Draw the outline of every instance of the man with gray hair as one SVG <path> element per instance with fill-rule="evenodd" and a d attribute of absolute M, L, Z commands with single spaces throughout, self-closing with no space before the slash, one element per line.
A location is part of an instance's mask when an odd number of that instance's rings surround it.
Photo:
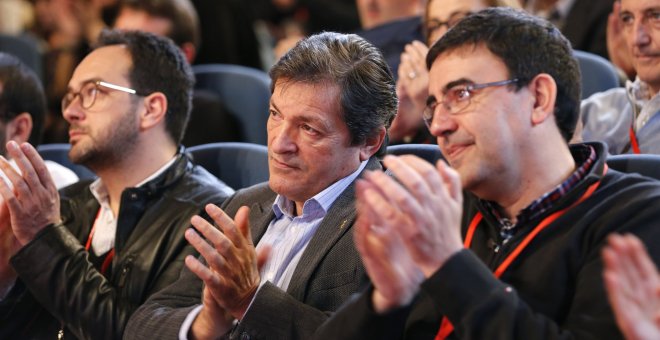
<path fill-rule="evenodd" d="M 352 228 L 355 218 L 354 181 L 366 171 L 382 168 L 375 156 L 384 149 L 386 132 L 396 111 L 397 102 L 393 77 L 380 52 L 359 36 L 324 32 L 301 41 L 270 70 L 273 92 L 267 126 L 270 177 L 268 182 L 238 192 L 223 204 L 222 209 L 209 204 L 206 210 L 219 229 L 200 217 L 191 219 L 196 230 L 188 230 L 186 237 L 202 256 L 204 263 L 189 255 L 180 279 L 147 302 L 130 321 L 125 337 L 129 339 L 188 337 L 199 339 L 227 337 L 307 339 L 327 317 L 353 293 L 366 286 L 368 281 L 352 239 Z"/>

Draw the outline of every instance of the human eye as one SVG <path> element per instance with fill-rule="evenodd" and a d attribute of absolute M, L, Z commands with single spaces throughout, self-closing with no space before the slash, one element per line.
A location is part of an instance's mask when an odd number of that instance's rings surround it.
<path fill-rule="evenodd" d="M 83 87 L 80 92 L 83 97 L 90 98 L 95 97 L 98 92 L 98 90 L 97 86 L 93 83 L 89 83 L 84 86 Z"/>
<path fill-rule="evenodd" d="M 627 12 L 622 12 L 619 17 L 624 26 L 628 26 L 632 25 L 634 21 L 634 17 L 631 13 Z"/>
<path fill-rule="evenodd" d="M 448 28 L 450 28 L 454 26 L 463 19 L 471 13 L 469 12 L 458 12 L 460 13 L 456 13 L 451 16 L 447 23 L 448 24 Z"/>
<path fill-rule="evenodd" d="M 316 129 L 310 125 L 305 123 L 304 122 L 301 126 L 301 129 L 307 133 L 308 135 L 315 136 L 319 136 L 320 134 L 319 130 Z"/>
<path fill-rule="evenodd" d="M 647 15 L 649 22 L 655 25 L 656 25 L 660 24 L 660 10 L 651 10 Z"/>
<path fill-rule="evenodd" d="M 427 36 L 431 36 L 430 35 L 441 27 L 441 23 L 437 20 L 433 19 L 427 22 L 426 27 Z"/>
<path fill-rule="evenodd" d="M 459 102 L 464 101 L 469 99 L 471 94 L 470 89 L 466 86 L 457 86 L 448 90 L 447 95 L 446 93 L 447 101 L 454 102 Z"/>
<path fill-rule="evenodd" d="M 270 118 L 276 120 L 280 120 L 281 118 L 281 113 L 279 111 L 272 109 L 270 109 L 269 112 Z"/>

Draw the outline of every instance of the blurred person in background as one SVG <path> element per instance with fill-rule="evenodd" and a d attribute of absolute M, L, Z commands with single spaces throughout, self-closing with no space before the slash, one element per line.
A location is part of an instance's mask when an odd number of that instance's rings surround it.
<path fill-rule="evenodd" d="M 428 0 L 424 14 L 423 27 L 424 27 L 425 43 L 418 40 L 406 45 L 404 52 L 400 55 L 401 63 L 398 70 L 397 91 L 399 102 L 397 115 L 389 131 L 390 144 L 411 143 L 434 143 L 435 139 L 430 133 L 424 124 L 422 118 L 422 113 L 426 105 L 426 100 L 428 96 L 428 71 L 426 65 L 426 56 L 430 46 L 442 36 L 449 29 L 464 17 L 487 7 L 506 6 L 520 8 L 519 0 Z"/>

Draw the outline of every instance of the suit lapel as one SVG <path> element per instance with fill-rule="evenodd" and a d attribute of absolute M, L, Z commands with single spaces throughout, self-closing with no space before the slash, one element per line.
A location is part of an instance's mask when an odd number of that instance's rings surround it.
<path fill-rule="evenodd" d="M 304 301 L 306 291 L 310 278 L 321 261 L 340 238 L 351 229 L 356 217 L 355 202 L 355 183 L 353 181 L 337 199 L 332 206 L 321 223 L 304 251 L 292 276 L 288 289 L 288 293 L 293 297 L 299 301 Z M 366 165 L 365 170 L 370 170 L 381 169 L 379 161 L 372 157 Z"/>
<path fill-rule="evenodd" d="M 272 209 L 272 204 L 276 195 L 273 193 L 272 197 L 269 197 L 268 199 L 252 205 L 249 216 L 249 220 L 253 242 L 254 245 L 257 245 L 260 239 L 261 239 L 270 223 L 275 217 L 274 213 Z"/>

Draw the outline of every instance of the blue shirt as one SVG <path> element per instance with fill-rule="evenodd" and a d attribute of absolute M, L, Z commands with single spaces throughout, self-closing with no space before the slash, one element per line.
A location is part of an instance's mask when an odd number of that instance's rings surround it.
<path fill-rule="evenodd" d="M 271 245 L 271 250 L 269 259 L 261 269 L 261 284 L 269 281 L 281 289 L 286 291 L 299 261 L 305 249 L 309 243 L 318 227 L 335 201 L 357 177 L 367 164 L 365 160 L 354 172 L 331 185 L 303 203 L 302 215 L 294 216 L 295 206 L 294 202 L 281 195 L 277 196 L 272 206 L 275 217 L 271 222 L 257 246 L 257 252 L 266 245 Z"/>

